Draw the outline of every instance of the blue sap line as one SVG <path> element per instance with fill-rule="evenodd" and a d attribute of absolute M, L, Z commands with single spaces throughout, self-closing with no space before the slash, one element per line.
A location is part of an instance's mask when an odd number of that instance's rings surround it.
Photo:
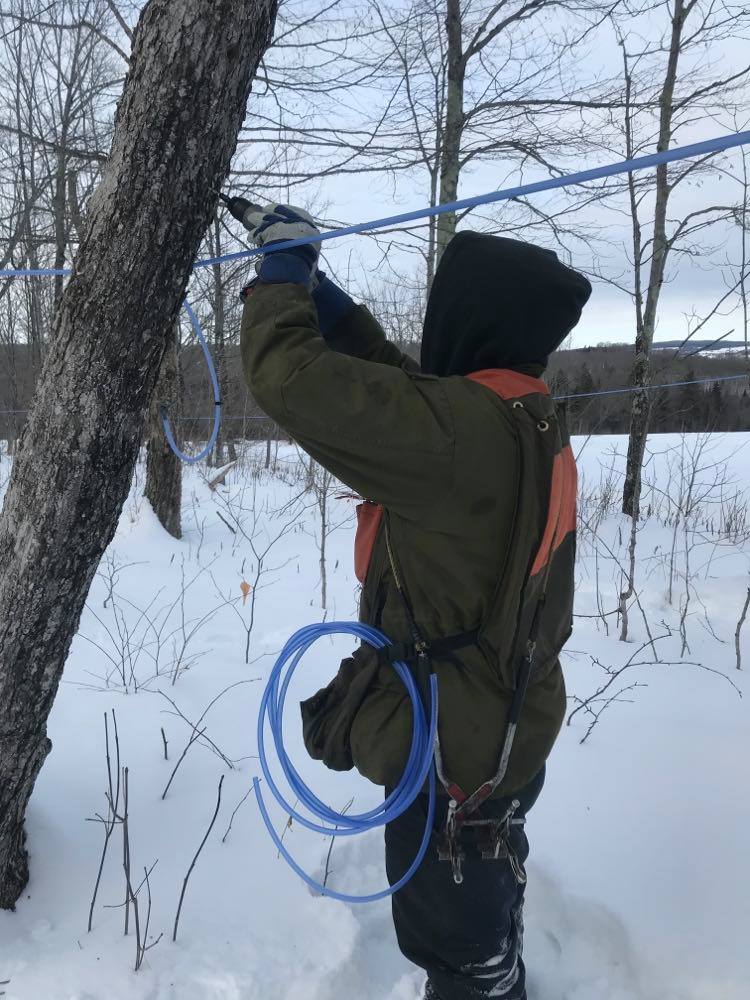
<path fill-rule="evenodd" d="M 278 804 L 304 827 L 331 836 L 351 836 L 385 824 L 403 814 L 428 782 L 429 808 L 423 837 L 414 862 L 395 885 L 371 895 L 355 896 L 340 893 L 318 883 L 296 863 L 274 829 L 256 777 L 253 784 L 261 815 L 277 848 L 294 871 L 318 892 L 348 902 L 369 902 L 390 895 L 406 883 L 421 864 L 429 844 L 435 805 L 434 745 L 437 723 L 437 683 L 432 676 L 430 717 L 428 721 L 413 677 L 405 663 L 397 662 L 392 665 L 407 688 L 412 704 L 414 725 L 408 762 L 399 783 L 381 805 L 363 814 L 349 815 L 336 812 L 312 792 L 289 759 L 283 744 L 283 712 L 288 686 L 302 656 L 318 638 L 336 633 L 351 634 L 380 649 L 390 643 L 385 635 L 364 624 L 335 622 L 309 626 L 290 638 L 275 664 L 262 699 L 257 731 L 259 757 L 264 778 Z M 377 219 L 292 241 L 276 244 L 270 248 L 244 251 L 196 261 L 194 268 L 202 268 L 347 236 L 395 226 L 427 218 L 628 173 L 749 144 L 750 131 L 744 131 L 657 153 L 452 202 Z M 171 449 L 185 462 L 195 463 L 207 455 L 215 443 L 220 428 L 221 404 L 217 375 L 197 317 L 187 301 L 183 303 L 205 356 L 214 392 L 213 428 L 210 440 L 201 453 L 190 458 L 179 450 L 165 411 L 161 413 L 164 430 Z M 305 815 L 290 806 L 271 774 L 265 748 L 265 725 L 270 729 L 278 762 L 290 787 L 309 814 Z M 71 269 L 0 269 L 0 278 L 67 276 Z M 636 386 L 622 389 L 559 396 L 559 400 L 637 391 Z M 706 381 L 722 381 L 746 376 L 727 376 L 647 387 L 663 388 Z"/>
<path fill-rule="evenodd" d="M 431 217 L 504 201 L 537 193 L 579 185 L 591 181 L 633 172 L 750 144 L 750 131 L 741 131 L 656 153 L 521 185 L 447 203 L 376 219 L 294 240 L 277 243 L 270 247 L 253 249 L 197 260 L 193 269 L 261 256 L 265 253 L 282 251 L 310 244 L 395 226 Z M 221 419 L 221 403 L 216 372 L 198 319 L 186 300 L 184 304 L 204 354 L 214 392 L 213 428 L 207 446 L 196 456 L 187 456 L 178 447 L 165 410 L 161 412 L 163 427 L 170 447 L 183 462 L 194 463 L 208 455 L 217 440 Z M 0 268 L 0 278 L 68 276 L 73 272 L 71 268 Z M 637 391 L 637 387 L 559 397 L 565 399 L 632 391 Z M 689 383 L 674 383 L 650 388 L 664 388 Z"/>
<path fill-rule="evenodd" d="M 285 815 L 295 819 L 302 827 L 327 836 L 353 836 L 384 825 L 396 819 L 411 805 L 427 783 L 428 789 L 428 809 L 424 831 L 417 854 L 408 869 L 395 884 L 378 892 L 361 896 L 345 894 L 318 883 L 294 860 L 274 828 L 263 798 L 258 777 L 253 778 L 253 786 L 262 818 L 275 845 L 292 869 L 312 888 L 323 895 L 351 903 L 367 903 L 390 896 L 405 884 L 421 864 L 427 850 L 432 831 L 436 793 L 434 757 L 438 712 L 438 690 L 435 675 L 430 678 L 430 706 L 428 719 L 412 671 L 400 660 L 391 664 L 406 687 L 412 706 L 413 726 L 411 746 L 403 774 L 393 790 L 374 808 L 363 813 L 339 813 L 320 799 L 305 782 L 287 755 L 283 740 L 283 716 L 287 692 L 295 670 L 303 656 L 318 639 L 335 634 L 351 635 L 380 650 L 391 642 L 380 630 L 359 622 L 331 622 L 310 625 L 299 630 L 288 640 L 273 666 L 261 702 L 257 725 L 258 754 L 264 780 Z M 266 727 L 270 732 L 277 760 L 290 789 L 306 812 L 300 812 L 282 793 L 270 769 L 266 747 Z"/>
<path fill-rule="evenodd" d="M 750 130 L 734 133 L 664 151 L 552 178 L 520 185 L 435 206 L 431 206 L 297 239 L 273 244 L 272 247 L 251 249 L 196 261 L 194 267 L 198 268 L 258 256 L 268 252 L 276 252 L 346 236 L 359 234 L 436 216 L 521 197 L 532 194 L 579 185 L 590 181 L 651 168 L 664 164 L 750 144 Z"/>
<path fill-rule="evenodd" d="M 720 382 L 750 378 L 748 373 L 735 375 L 710 377 L 692 380 L 647 385 L 642 387 L 636 386 L 588 392 L 554 396 L 555 401 L 563 401 L 571 399 L 586 398 L 643 391 L 650 391 L 656 389 L 664 389 L 683 386 Z"/>
<path fill-rule="evenodd" d="M 166 407 L 160 406 L 160 416 L 166 439 L 171 449 L 180 460 L 187 464 L 196 464 L 210 454 L 217 440 L 221 424 L 221 413 L 222 405 L 217 375 L 211 354 L 198 317 L 186 299 L 183 303 L 183 307 L 187 313 L 203 353 L 214 393 L 214 412 L 212 417 L 202 419 L 211 419 L 213 423 L 211 434 L 206 445 L 197 455 L 189 456 L 180 449 L 172 430 Z M 35 269 L 8 269 L 0 270 L 0 278 L 44 277 L 61 275 L 68 276 L 72 273 L 72 269 L 39 268 Z M 17 413 L 29 411 L 0 411 L 0 413 Z"/>
<path fill-rule="evenodd" d="M 160 407 L 160 415 L 164 432 L 168 443 L 175 455 L 186 464 L 196 464 L 210 454 L 217 440 L 221 423 L 221 413 L 222 405 L 217 374 L 199 319 L 186 299 L 183 304 L 203 352 L 213 389 L 214 399 L 213 427 L 207 444 L 199 453 L 193 456 L 189 456 L 180 450 L 173 433 L 165 405 Z"/>

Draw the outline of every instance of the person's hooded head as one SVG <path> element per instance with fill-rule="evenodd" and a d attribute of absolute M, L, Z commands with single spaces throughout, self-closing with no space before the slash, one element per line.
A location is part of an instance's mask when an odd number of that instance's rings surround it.
<path fill-rule="evenodd" d="M 545 369 L 549 356 L 564 340 L 580 319 L 581 312 L 591 293 L 591 285 L 585 277 L 562 263 L 554 252 L 524 242 L 471 232 L 461 232 L 454 237 L 445 249 L 434 278 L 426 309 L 421 352 L 422 372 L 439 376 L 464 375 L 485 369 L 512 368 L 537 376 Z"/>

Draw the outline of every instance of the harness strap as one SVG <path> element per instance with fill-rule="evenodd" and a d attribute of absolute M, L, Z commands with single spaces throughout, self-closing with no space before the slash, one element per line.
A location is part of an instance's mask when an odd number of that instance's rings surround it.
<path fill-rule="evenodd" d="M 422 654 L 431 657 L 453 652 L 476 644 L 478 640 L 479 628 L 475 628 L 470 630 L 445 637 L 427 640 L 421 640 L 418 648 L 417 642 L 394 642 L 378 651 L 378 656 L 387 662 L 402 661 L 407 662 L 417 660 Z"/>

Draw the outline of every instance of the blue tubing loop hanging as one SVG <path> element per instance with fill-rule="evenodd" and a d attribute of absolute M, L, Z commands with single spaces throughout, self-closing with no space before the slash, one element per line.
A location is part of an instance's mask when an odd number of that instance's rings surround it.
<path fill-rule="evenodd" d="M 171 427 L 166 407 L 160 406 L 160 415 L 165 436 L 170 447 L 176 456 L 183 462 L 187 464 L 196 464 L 209 455 L 217 440 L 221 424 L 221 413 L 222 405 L 219 384 L 215 366 L 198 318 L 186 299 L 183 304 L 202 350 L 213 389 L 214 399 L 213 425 L 209 439 L 204 448 L 197 455 L 189 456 L 180 449 L 177 443 Z"/>
<path fill-rule="evenodd" d="M 436 787 L 434 757 L 438 710 L 437 679 L 431 675 L 429 720 L 426 715 L 414 676 L 404 662 L 396 661 L 392 665 L 405 686 L 412 704 L 413 730 L 409 754 L 402 776 L 392 792 L 375 808 L 359 814 L 339 813 L 320 799 L 305 782 L 289 758 L 283 743 L 283 715 L 289 684 L 303 656 L 319 638 L 336 634 L 352 635 L 380 650 L 391 643 L 379 629 L 362 623 L 330 622 L 311 625 L 299 630 L 287 641 L 272 670 L 260 704 L 257 727 L 258 754 L 263 777 L 274 798 L 287 815 L 307 829 L 328 836 L 352 836 L 378 828 L 396 819 L 411 805 L 427 783 L 428 789 L 428 811 L 422 840 L 411 866 L 394 885 L 375 893 L 363 895 L 349 895 L 324 886 L 303 870 L 291 855 L 275 830 L 262 795 L 259 777 L 253 778 L 253 786 L 262 818 L 275 845 L 290 867 L 317 893 L 348 903 L 365 903 L 387 898 L 406 884 L 420 866 L 428 848 L 434 821 Z M 290 790 L 306 812 L 300 812 L 283 794 L 270 770 L 266 745 L 266 727 L 270 733 L 277 759 Z"/>

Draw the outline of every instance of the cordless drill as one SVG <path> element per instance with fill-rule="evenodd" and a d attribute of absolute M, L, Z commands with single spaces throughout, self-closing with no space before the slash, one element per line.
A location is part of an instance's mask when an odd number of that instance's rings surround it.
<path fill-rule="evenodd" d="M 227 207 L 232 216 L 248 228 L 245 222 L 245 215 L 251 210 L 258 212 L 263 207 L 240 196 L 228 196 L 217 190 L 216 193 L 220 199 Z"/>

